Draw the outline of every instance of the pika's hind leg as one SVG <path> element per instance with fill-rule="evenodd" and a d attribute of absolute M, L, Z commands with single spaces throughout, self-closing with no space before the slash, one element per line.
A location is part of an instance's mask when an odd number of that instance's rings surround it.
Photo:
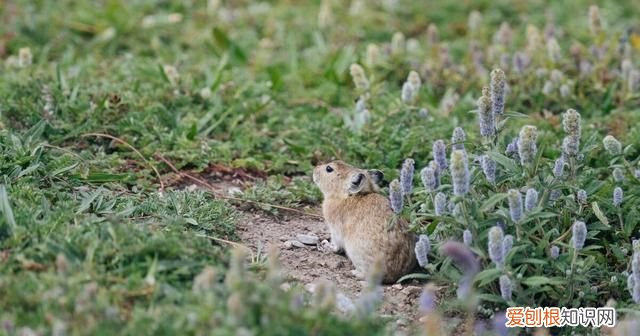
<path fill-rule="evenodd" d="M 331 237 L 330 247 L 331 251 L 338 254 L 343 252 L 344 250 L 344 242 L 341 235 L 334 229 L 330 227 L 329 228 L 329 229 Z"/>

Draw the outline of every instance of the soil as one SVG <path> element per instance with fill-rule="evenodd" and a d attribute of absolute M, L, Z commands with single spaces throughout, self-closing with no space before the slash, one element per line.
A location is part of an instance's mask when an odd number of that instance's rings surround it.
<path fill-rule="evenodd" d="M 353 267 L 346 256 L 333 253 L 317 246 L 293 247 L 288 249 L 283 247 L 285 241 L 295 240 L 296 234 L 313 234 L 319 237 L 319 241 L 330 238 L 325 223 L 321 220 L 300 216 L 286 216 L 276 217 L 256 212 L 244 214 L 242 219 L 237 224 L 237 231 L 242 243 L 255 251 L 259 250 L 264 251 L 273 244 L 280 246 L 280 261 L 290 280 L 304 284 L 313 284 L 323 280 L 331 281 L 336 287 L 338 291 L 355 301 L 358 297 L 363 288 L 364 283 L 351 274 Z M 384 290 L 383 303 L 379 309 L 380 314 L 395 318 L 400 326 L 413 324 L 417 319 L 417 302 L 423 286 L 415 281 L 408 283 L 383 286 Z"/>

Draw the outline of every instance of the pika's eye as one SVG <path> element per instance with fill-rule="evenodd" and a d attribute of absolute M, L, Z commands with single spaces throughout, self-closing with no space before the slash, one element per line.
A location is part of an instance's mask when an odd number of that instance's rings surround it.
<path fill-rule="evenodd" d="M 330 173 L 334 171 L 334 169 L 330 166 L 326 166 L 326 172 Z"/>

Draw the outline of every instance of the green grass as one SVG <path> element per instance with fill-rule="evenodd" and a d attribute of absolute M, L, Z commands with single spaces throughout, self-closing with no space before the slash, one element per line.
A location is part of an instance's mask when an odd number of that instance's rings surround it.
<path fill-rule="evenodd" d="M 0 37 L 0 213 L 0 320 L 46 333 L 63 326 L 72 334 L 140 334 L 205 333 L 213 329 L 229 335 L 241 327 L 259 334 L 344 334 L 385 330 L 378 318 L 341 319 L 322 306 L 299 310 L 289 304 L 298 292 L 269 296 L 274 289 L 262 283 L 262 264 L 256 263 L 241 290 L 222 283 L 229 266 L 229 247 L 207 237 L 237 241 L 233 225 L 241 214 L 229 203 L 204 192 L 182 191 L 170 184 L 161 193 L 156 168 L 165 182 L 172 171 L 157 155 L 163 155 L 180 169 L 203 170 L 212 162 L 269 175 L 245 191 L 245 199 L 290 207 L 317 206 L 322 196 L 307 177 L 316 163 L 338 158 L 359 166 L 383 169 L 388 181 L 394 179 L 404 158 L 412 157 L 420 169 L 431 160 L 431 143 L 438 138 L 448 141 L 455 126 L 465 128 L 469 153 L 491 152 L 496 159 L 524 124 L 538 126 L 539 169 L 531 176 L 513 161 L 500 161 L 506 172 L 496 187 L 487 186 L 477 165 L 472 166 L 474 193 L 467 205 L 478 233 L 474 247 L 487 271 L 477 285 L 483 302 L 477 312 L 484 318 L 512 303 L 531 304 L 603 305 L 612 296 L 624 311 L 636 310 L 621 272 L 630 272 L 631 238 L 637 238 L 638 179 L 633 177 L 640 152 L 640 93 L 628 91 L 619 70 L 624 57 L 640 68 L 638 10 L 632 1 L 597 1 L 606 24 L 603 33 L 593 36 L 589 30 L 588 9 L 592 1 L 456 1 L 434 2 L 399 1 L 393 9 L 381 5 L 392 1 L 367 2 L 358 14 L 349 13 L 349 2 L 331 1 L 332 24 L 318 28 L 319 1 L 226 2 L 216 9 L 208 9 L 204 1 L 42 1 L 0 3 L 3 31 Z M 496 212 L 487 215 L 482 202 L 511 188 L 546 186 L 553 160 L 560 155 L 563 134 L 558 115 L 572 107 L 582 114 L 584 160 L 575 179 L 554 185 L 564 191 L 562 202 L 541 210 L 537 219 L 549 234 L 519 245 L 521 255 L 512 257 L 513 276 L 557 278 L 572 262 L 561 258 L 552 270 L 531 259 L 522 260 L 526 252 L 544 256 L 549 243 L 580 218 L 588 222 L 591 247 L 581 263 L 589 272 L 577 280 L 601 288 L 599 293 L 587 291 L 582 301 L 567 301 L 559 287 L 526 290 L 513 303 L 502 301 L 486 253 L 487 232 L 496 218 L 508 218 L 506 203 L 497 201 Z M 533 53 L 532 65 L 522 75 L 505 68 L 509 84 L 506 106 L 509 117 L 494 146 L 487 149 L 478 132 L 476 102 L 489 78 L 476 72 L 469 51 L 474 42 L 485 50 L 495 45 L 492 36 L 504 20 L 513 28 L 513 44 L 495 48 L 495 54 L 525 50 L 527 25 L 536 25 L 543 35 L 551 14 L 563 55 L 558 62 L 549 61 L 544 44 Z M 453 216 L 436 216 L 420 186 L 404 214 L 413 221 L 415 230 L 458 240 L 467 223 Z M 362 63 L 371 83 L 370 120 L 357 132 L 345 126 L 345 118 L 354 113 L 358 92 L 348 71 L 351 63 Z M 375 65 L 366 65 L 368 43 L 376 43 L 383 52 L 396 31 L 419 43 L 418 49 L 384 57 Z M 612 166 L 627 168 L 622 216 L 627 227 L 621 230 L 607 228 L 598 217 L 605 216 L 614 228 L 619 218 L 610 196 L 616 184 L 609 175 Z M 400 101 L 401 86 L 410 70 L 420 71 L 424 86 L 413 104 Z M 434 257 L 429 280 L 444 283 L 460 276 L 446 258 Z M 542 93 L 552 68 L 562 72 L 571 94 Z M 206 266 L 214 266 L 217 276 L 206 296 L 193 291 L 193 282 Z M 439 46 L 427 40 L 427 26 L 436 24 L 440 41 L 448 45 L 455 67 L 441 64 Z M 600 140 L 611 133 L 625 145 L 624 155 L 612 159 L 604 153 Z M 571 194 L 583 187 L 605 214 L 575 204 Z M 569 49 L 579 42 L 582 56 L 595 70 L 582 78 Z M 470 32 L 467 20 L 472 9 L 484 14 L 480 27 Z M 17 67 L 19 49 L 30 47 L 32 65 Z M 246 307 L 239 312 L 226 302 L 236 293 L 243 293 Z M 441 108 L 443 97 L 455 93 L 460 98 L 446 114 Z M 486 70 L 501 66 L 499 57 L 484 52 Z M 590 45 L 611 47 L 600 60 L 589 53 Z M 126 144 L 89 133 L 103 133 L 122 139 Z M 632 45 L 621 41 L 632 27 Z M 174 66 L 179 78 L 172 78 L 166 66 Z M 620 45 L 628 45 L 628 54 L 620 56 Z M 614 285 L 606 284 L 614 274 L 620 281 Z M 419 108 L 428 108 L 428 117 L 419 116 Z M 262 206 L 262 210 L 278 215 L 276 209 Z M 458 309 L 455 302 L 443 309 Z"/>

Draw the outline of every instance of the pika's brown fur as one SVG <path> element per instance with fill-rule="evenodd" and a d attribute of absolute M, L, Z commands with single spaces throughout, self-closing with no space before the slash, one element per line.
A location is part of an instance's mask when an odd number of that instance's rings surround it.
<path fill-rule="evenodd" d="M 331 249 L 337 253 L 343 249 L 355 268 L 355 275 L 362 277 L 372 272 L 375 262 L 380 261 L 383 283 L 389 283 L 395 281 L 415 268 L 416 262 L 414 249 L 415 245 L 415 236 L 409 232 L 407 222 L 399 218 L 395 218 L 388 199 L 379 193 L 378 183 L 383 179 L 381 171 L 359 169 L 340 161 L 334 161 L 330 163 L 316 166 L 313 172 L 313 179 L 323 193 L 323 214 L 331 235 Z"/>

